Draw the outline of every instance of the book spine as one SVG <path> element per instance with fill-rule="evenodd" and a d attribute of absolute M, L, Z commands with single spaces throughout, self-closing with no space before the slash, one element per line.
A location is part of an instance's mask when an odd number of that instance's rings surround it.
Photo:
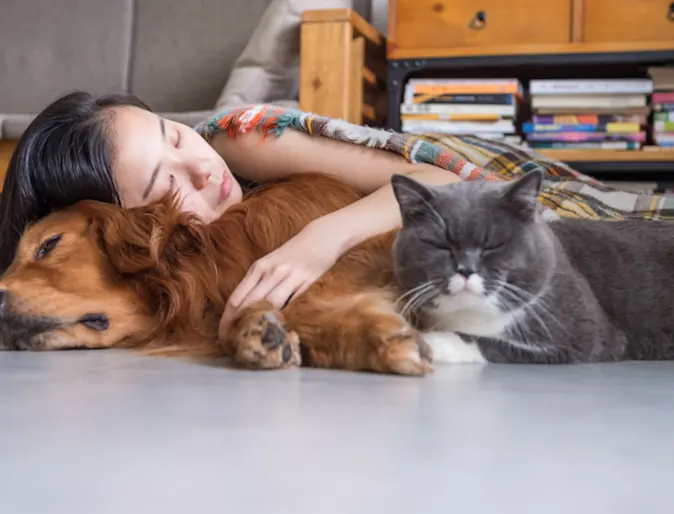
<path fill-rule="evenodd" d="M 413 104 L 435 104 L 443 105 L 448 104 L 452 105 L 459 104 L 498 105 L 513 105 L 517 102 L 515 95 L 509 94 L 483 94 L 465 95 L 447 94 L 433 95 L 418 93 L 412 99 Z"/>
<path fill-rule="evenodd" d="M 651 99 L 651 103 L 660 103 L 664 104 L 669 103 L 674 104 L 674 92 L 657 92 L 652 94 Z"/>
<path fill-rule="evenodd" d="M 574 124 L 570 125 L 562 124 L 555 125 L 551 124 L 536 124 L 527 122 L 522 124 L 522 129 L 524 133 L 545 132 L 601 132 L 614 133 L 637 132 L 641 129 L 641 125 L 637 123 L 623 123 L 619 122 L 599 124 Z"/>
<path fill-rule="evenodd" d="M 529 147 L 537 149 L 600 149 L 623 150 L 638 150 L 640 147 L 640 143 L 631 141 L 609 141 L 607 142 L 581 142 L 577 143 L 569 142 L 530 142 Z"/>
<path fill-rule="evenodd" d="M 647 116 L 640 114 L 560 114 L 558 115 L 533 115 L 533 123 L 540 125 L 555 125 L 559 124 L 568 125 L 573 125 L 577 124 L 586 125 L 592 125 L 610 123 L 636 123 L 644 126 L 647 122 Z"/>
<path fill-rule="evenodd" d="M 643 132 L 620 134 L 598 133 L 587 132 L 583 133 L 564 132 L 566 133 L 535 133 L 526 135 L 528 141 L 565 141 L 569 142 L 590 141 L 632 141 L 645 142 L 647 133 Z"/>
<path fill-rule="evenodd" d="M 489 114 L 507 117 L 514 117 L 516 113 L 516 109 L 514 105 L 492 105 L 470 104 L 411 104 L 405 103 L 401 105 L 401 114 L 411 115 L 414 114 L 435 114 L 442 115 L 467 114 Z"/>
<path fill-rule="evenodd" d="M 653 106 L 653 111 L 656 112 L 674 112 L 674 103 L 654 103 Z"/>
<path fill-rule="evenodd" d="M 670 111 L 672 112 L 658 112 L 654 113 L 653 118 L 654 122 L 674 122 L 674 111 Z"/>
<path fill-rule="evenodd" d="M 570 94 L 650 94 L 653 90 L 653 84 L 651 79 L 622 80 L 572 80 L 532 80 L 530 84 L 530 93 L 541 95 Z"/>

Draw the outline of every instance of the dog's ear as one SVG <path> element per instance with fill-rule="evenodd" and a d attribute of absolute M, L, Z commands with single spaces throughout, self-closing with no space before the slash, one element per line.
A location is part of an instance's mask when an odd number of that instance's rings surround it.
<path fill-rule="evenodd" d="M 168 243 L 179 228 L 181 215 L 173 201 L 169 198 L 138 208 L 124 209 L 117 206 L 92 201 L 80 202 L 76 207 L 87 215 L 90 221 L 90 228 L 113 267 L 121 274 L 134 274 L 149 270 L 157 267 Z"/>

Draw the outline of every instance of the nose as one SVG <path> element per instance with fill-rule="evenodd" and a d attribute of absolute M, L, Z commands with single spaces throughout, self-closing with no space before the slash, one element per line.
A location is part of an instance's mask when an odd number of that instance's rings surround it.
<path fill-rule="evenodd" d="M 463 265 L 459 265 L 457 268 L 456 272 L 460 275 L 467 279 L 468 278 L 473 274 L 475 273 L 475 270 L 468 266 Z"/>
<path fill-rule="evenodd" d="M 4 312 L 5 308 L 6 290 L 1 288 L 0 289 L 0 314 L 1 316 Z"/>
<path fill-rule="evenodd" d="M 207 185 L 210 178 L 212 174 L 210 162 L 203 160 L 197 160 L 190 168 L 190 173 L 193 184 L 196 189 L 203 189 Z"/>

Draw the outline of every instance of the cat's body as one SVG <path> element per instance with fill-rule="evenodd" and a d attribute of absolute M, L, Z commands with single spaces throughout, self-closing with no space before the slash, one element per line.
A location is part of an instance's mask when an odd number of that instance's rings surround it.
<path fill-rule="evenodd" d="M 405 221 L 393 251 L 398 281 L 407 292 L 432 282 L 418 312 L 437 361 L 464 362 L 573 363 L 640 359 L 651 360 L 674 359 L 674 223 L 653 221 L 598 221 L 567 219 L 545 223 L 535 213 L 541 177 L 536 173 L 511 184 L 462 184 L 453 188 L 421 188 L 404 177 L 394 183 Z"/>

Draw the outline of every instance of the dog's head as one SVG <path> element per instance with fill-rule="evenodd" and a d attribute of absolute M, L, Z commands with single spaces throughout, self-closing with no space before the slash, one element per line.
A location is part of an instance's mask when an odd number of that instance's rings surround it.
<path fill-rule="evenodd" d="M 55 350 L 73 348 L 103 348 L 138 345 L 171 332 L 171 323 L 185 322 L 185 317 L 199 318 L 198 308 L 188 303 L 200 294 L 194 277 L 185 277 L 180 261 L 186 256 L 199 254 L 203 249 L 199 223 L 179 213 L 170 197 L 147 207 L 127 210 L 96 202 L 82 202 L 70 208 L 53 214 L 27 229 L 20 241 L 14 261 L 0 281 L 0 349 L 21 350 Z"/>

